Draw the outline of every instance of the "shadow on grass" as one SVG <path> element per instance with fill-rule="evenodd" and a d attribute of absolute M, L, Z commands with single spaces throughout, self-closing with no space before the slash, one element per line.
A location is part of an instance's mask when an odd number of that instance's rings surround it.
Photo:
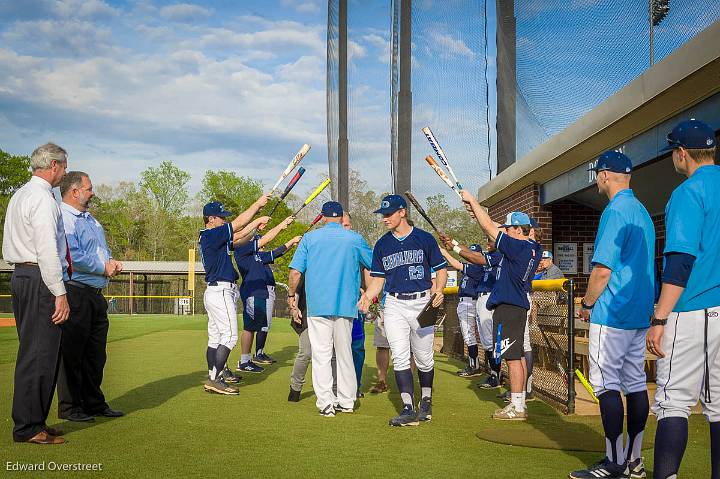
<path fill-rule="evenodd" d="M 207 371 L 203 370 L 198 370 L 187 374 L 172 376 L 157 380 L 143 385 L 133 389 L 114 399 L 109 402 L 113 407 L 122 410 L 128 414 L 141 410 L 152 409 L 162 405 L 170 399 L 188 389 L 199 387 L 206 378 Z"/>

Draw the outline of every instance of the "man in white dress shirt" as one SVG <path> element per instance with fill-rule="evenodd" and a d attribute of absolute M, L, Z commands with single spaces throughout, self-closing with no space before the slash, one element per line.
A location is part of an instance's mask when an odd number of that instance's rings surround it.
<path fill-rule="evenodd" d="M 47 427 L 46 421 L 53 397 L 56 383 L 61 339 L 61 324 L 68 319 L 69 309 L 64 281 L 69 279 L 66 241 L 60 208 L 52 193 L 52 188 L 58 185 L 67 168 L 67 152 L 55 144 L 49 143 L 39 147 L 32 153 L 30 162 L 33 174 L 30 181 L 14 193 L 9 203 L 5 219 L 2 252 L 4 259 L 15 266 L 11 281 L 12 304 L 19 340 L 19 346 L 16 363 L 12 412 L 14 441 L 42 444 L 61 444 L 65 442 L 58 430 Z"/>

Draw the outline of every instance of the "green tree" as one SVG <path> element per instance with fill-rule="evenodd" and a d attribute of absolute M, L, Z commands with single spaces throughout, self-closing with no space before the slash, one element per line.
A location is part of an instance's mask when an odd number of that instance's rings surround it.
<path fill-rule="evenodd" d="M 171 216 L 178 216 L 187 208 L 189 196 L 188 185 L 191 178 L 190 174 L 180 169 L 170 161 L 163 161 L 159 167 L 149 167 L 141 173 L 141 179 L 140 186 L 143 190 L 147 191 L 158 211 L 163 212 Z"/>
<path fill-rule="evenodd" d="M 9 201 L 13 193 L 30 179 L 31 175 L 30 168 L 30 158 L 26 156 L 18 156 L 12 155 L 0 150 L 0 243 L 2 242 L 4 222 Z"/>
<path fill-rule="evenodd" d="M 213 201 L 217 201 L 222 202 L 226 209 L 236 215 L 245 210 L 263 194 L 263 187 L 262 183 L 247 177 L 241 176 L 231 171 L 219 170 L 219 171 L 207 170 L 202 181 L 202 188 L 199 194 L 202 204 Z"/>

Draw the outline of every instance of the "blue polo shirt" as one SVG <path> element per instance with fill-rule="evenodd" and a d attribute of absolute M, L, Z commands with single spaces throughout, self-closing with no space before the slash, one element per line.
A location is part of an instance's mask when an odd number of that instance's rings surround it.
<path fill-rule="evenodd" d="M 485 273 L 484 267 L 479 265 L 463 263 L 463 274 L 458 293 L 458 297 L 469 297 L 476 298 L 478 293 L 478 286 Z"/>
<path fill-rule="evenodd" d="M 696 258 L 686 286 L 674 309 L 675 312 L 685 312 L 720 306 L 720 229 L 720 165 L 707 165 L 699 168 L 687 179 L 673 191 L 665 210 L 666 234 L 666 243 L 664 253 L 687 253 Z"/>
<path fill-rule="evenodd" d="M 502 265 L 499 269 L 495 285 L 487 301 L 487 309 L 492 310 L 500 304 L 508 304 L 530 310 L 530 305 L 527 293 L 527 283 L 532 280 L 542 253 L 542 247 L 534 241 L 516 239 L 501 231 L 498 235 L 496 241 L 497 251 L 502 255 L 500 260 L 494 260 L 496 266 Z"/>
<path fill-rule="evenodd" d="M 600 264 L 612 270 L 607 286 L 596 302 L 591 314 L 591 322 L 619 329 L 640 329 L 649 327 L 649 319 L 652 313 L 654 304 L 654 280 L 655 230 L 651 218 L 646 209 L 629 188 L 617 193 L 606 207 L 602 214 L 595 242 L 592 265 Z"/>
<path fill-rule="evenodd" d="M 361 268 L 369 269 L 372 261 L 372 251 L 366 241 L 357 232 L 345 230 L 339 223 L 328 223 L 327 225 L 304 235 L 298 246 L 289 267 L 304 274 L 308 316 L 340 316 L 350 318 L 356 318 L 358 314 L 357 304 L 360 288 L 360 274 Z"/>
<path fill-rule="evenodd" d="M 222 225 L 211 229 L 204 229 L 200 231 L 200 236 L 199 240 L 201 259 L 204 268 L 207 283 L 222 281 L 233 283 L 237 281 L 239 277 L 232 263 L 232 258 L 231 260 L 233 232 L 231 223 L 226 223 Z"/>

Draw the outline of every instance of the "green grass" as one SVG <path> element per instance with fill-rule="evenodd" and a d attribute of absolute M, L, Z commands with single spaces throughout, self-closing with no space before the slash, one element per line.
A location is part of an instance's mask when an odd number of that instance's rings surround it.
<path fill-rule="evenodd" d="M 571 449 L 572 445 L 562 437 L 562 427 L 540 431 L 550 422 L 583 428 L 589 439 L 603 445 L 599 419 L 568 420 L 541 403 L 530 403 L 530 414 L 539 419 L 521 426 L 494 422 L 488 417 L 499 404 L 494 392 L 481 391 L 470 381 L 457 378 L 454 373 L 461 363 L 436 354 L 437 363 L 433 421 L 415 428 L 388 428 L 387 419 L 396 414 L 399 398 L 396 393 L 364 397 L 355 413 L 330 419 L 318 417 L 310 384 L 305 386 L 300 404 L 286 402 L 289 376 L 298 340 L 286 320 L 276 320 L 266 348 L 279 362 L 261 375 L 246 374 L 239 397 L 211 395 L 200 388 L 205 376 L 206 321 L 203 317 L 151 316 L 113 316 L 111 322 L 108 357 L 103 388 L 110 404 L 129 413 L 121 419 L 98 418 L 92 425 L 57 420 L 54 404 L 47 423 L 64 428 L 68 443 L 62 446 L 40 446 L 12 443 L 11 388 L 17 342 L 14 328 L 0 328 L 0 467 L 3 477 L 31 477 L 31 473 L 5 472 L 6 462 L 35 463 L 103 463 L 103 472 L 65 473 L 69 476 L 144 477 L 191 477 L 233 474 L 255 477 L 408 477 L 414 473 L 426 477 L 566 477 L 567 472 L 599 459 L 598 453 L 551 450 L 505 445 L 479 440 L 475 433 L 490 428 L 520 427 L 528 433 L 551 435 L 553 440 Z M 708 477 L 709 453 L 708 430 L 703 418 L 692 417 L 689 443 L 681 472 L 682 477 Z M 368 385 L 376 373 L 371 328 L 368 328 L 366 367 L 362 381 Z M 230 360 L 233 366 L 240 353 L 236 348 Z M 650 456 L 645 465 L 652 467 Z"/>

